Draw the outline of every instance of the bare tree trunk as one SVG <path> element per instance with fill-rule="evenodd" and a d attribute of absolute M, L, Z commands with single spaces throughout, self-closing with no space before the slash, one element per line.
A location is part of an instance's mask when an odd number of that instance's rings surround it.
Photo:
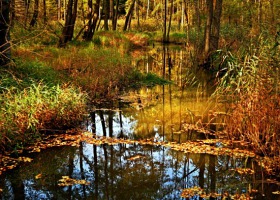
<path fill-rule="evenodd" d="M 67 7 L 67 13 L 65 21 L 65 25 L 63 28 L 62 35 L 60 39 L 59 44 L 60 47 L 64 47 L 65 46 L 67 42 L 71 41 L 73 37 L 75 23 L 76 19 L 77 11 L 78 0 L 69 0 Z"/>
<path fill-rule="evenodd" d="M 169 38 L 171 27 L 172 19 L 173 9 L 174 5 L 173 0 L 171 0 L 171 5 L 170 12 L 169 23 L 167 33 L 167 41 L 165 42 L 169 42 L 170 39 Z"/>
<path fill-rule="evenodd" d="M 58 0 L 57 3 L 57 20 L 60 20 L 61 18 L 61 0 Z"/>
<path fill-rule="evenodd" d="M 92 40 L 94 33 L 97 27 L 97 23 L 99 18 L 100 12 L 100 0 L 97 0 L 94 5 L 92 1 L 93 0 L 88 0 L 88 22 L 87 27 L 84 33 L 83 38 L 88 41 Z"/>
<path fill-rule="evenodd" d="M 163 16 L 164 14 L 163 18 L 164 22 L 163 20 L 163 43 L 167 42 L 167 0 L 164 0 L 164 9 Z"/>
<path fill-rule="evenodd" d="M 113 21 L 113 25 L 112 29 L 115 30 L 117 29 L 118 13 L 119 5 L 119 0 L 116 0 L 116 8 L 114 12 Z"/>
<path fill-rule="evenodd" d="M 271 22 L 274 23 L 275 22 L 274 9 L 274 0 L 270 0 L 269 3 L 270 3 L 271 17 Z"/>
<path fill-rule="evenodd" d="M 108 24 L 110 8 L 110 1 L 108 0 L 103 0 L 104 10 L 104 28 L 105 30 L 109 30 L 109 24 Z"/>
<path fill-rule="evenodd" d="M 43 16 L 44 24 L 48 23 L 47 22 L 47 13 L 46 0 L 43 0 Z"/>
<path fill-rule="evenodd" d="M 9 43 L 10 38 L 9 23 L 10 23 L 9 18 L 10 5 L 10 1 L 8 0 L 4 1 L 2 1 L 0 5 L 0 64 L 1 66 L 7 64 L 10 60 L 11 55 L 10 46 L 10 41 Z"/>
<path fill-rule="evenodd" d="M 207 3 L 207 19 L 205 28 L 204 39 L 204 55 L 207 57 L 209 55 L 210 49 L 210 45 L 211 29 L 213 17 L 213 0 L 208 0 Z"/>
<path fill-rule="evenodd" d="M 30 0 L 26 0 L 24 1 L 25 3 L 25 16 L 24 25 L 26 28 L 27 24 L 29 13 Z"/>
<path fill-rule="evenodd" d="M 216 4 L 215 5 L 213 18 L 211 30 L 211 40 L 210 51 L 214 51 L 218 49 L 219 48 L 219 44 L 220 26 L 220 22 L 222 11 L 222 0 L 216 0 Z"/>
<path fill-rule="evenodd" d="M 123 31 L 127 31 L 128 29 L 129 22 L 132 14 L 135 3 L 136 0 L 133 0 L 128 11 L 126 15 L 125 23 L 123 29 Z"/>
<path fill-rule="evenodd" d="M 33 27 L 34 27 L 37 22 L 37 20 L 39 12 L 39 0 L 35 0 L 34 3 L 34 10 L 32 18 L 30 22 L 30 26 Z"/>

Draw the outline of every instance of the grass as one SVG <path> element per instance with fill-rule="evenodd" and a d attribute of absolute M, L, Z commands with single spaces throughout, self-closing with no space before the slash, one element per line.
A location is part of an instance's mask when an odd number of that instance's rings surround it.
<path fill-rule="evenodd" d="M 0 86 L 0 102 L 1 106 L 0 115 L 0 151 L 15 149 L 21 148 L 34 142 L 42 137 L 42 130 L 55 129 L 59 129 L 63 130 L 76 127 L 83 121 L 86 113 L 86 102 L 87 98 L 86 94 L 76 87 L 71 85 L 59 84 L 60 81 L 54 71 L 37 62 L 31 63 L 17 63 L 17 65 L 9 69 L 1 70 L 0 73 L 1 77 Z"/>
<path fill-rule="evenodd" d="M 264 40 L 261 36 L 257 43 L 252 43 L 249 49 L 246 49 L 246 55 L 243 50 L 233 58 L 229 59 L 227 64 L 227 68 L 223 69 L 225 71 L 219 83 L 215 96 L 223 100 L 227 99 L 228 105 L 227 107 L 229 116 L 226 120 L 227 126 L 225 131 L 229 139 L 242 140 L 248 142 L 249 147 L 262 156 L 271 157 L 277 162 L 280 158 L 279 142 L 280 138 L 279 132 L 280 130 L 280 114 L 279 77 L 279 52 L 276 53 L 273 48 L 274 44 L 274 41 Z"/>

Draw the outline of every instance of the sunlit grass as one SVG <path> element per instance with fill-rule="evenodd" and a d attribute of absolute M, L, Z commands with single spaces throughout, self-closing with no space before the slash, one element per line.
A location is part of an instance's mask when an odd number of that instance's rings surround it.
<path fill-rule="evenodd" d="M 55 86 L 49 87 L 42 84 L 34 84 L 20 91 L 19 90 L 7 89 L 0 97 L 0 101 L 2 109 L 0 111 L 0 131 L 1 135 L 0 140 L 0 147 L 8 147 L 21 146 L 33 141 L 36 138 L 40 138 L 40 131 L 50 129 L 66 129 L 75 127 L 83 121 L 86 110 L 86 95 L 79 90 L 73 87 L 66 87 L 57 85 Z"/>

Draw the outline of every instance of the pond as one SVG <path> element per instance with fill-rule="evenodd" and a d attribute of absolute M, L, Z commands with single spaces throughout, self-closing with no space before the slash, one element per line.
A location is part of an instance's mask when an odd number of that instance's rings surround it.
<path fill-rule="evenodd" d="M 252 197 L 254 199 L 279 199 L 280 184 L 271 177 L 267 177 L 262 169 L 251 156 L 242 156 L 217 155 L 202 151 L 203 146 L 197 146 L 198 153 L 172 148 L 172 145 L 183 144 L 189 141 L 200 141 L 214 138 L 213 133 L 221 130 L 224 126 L 224 107 L 222 103 L 216 102 L 210 98 L 211 90 L 211 77 L 204 72 L 191 67 L 190 54 L 185 47 L 166 47 L 158 46 L 132 52 L 135 66 L 142 71 L 155 73 L 171 81 L 175 84 L 143 88 L 125 93 L 117 102 L 111 102 L 105 107 L 93 108 L 84 126 L 88 133 L 93 133 L 90 137 L 97 138 L 110 137 L 123 140 L 119 143 L 108 143 L 96 145 L 89 142 L 80 142 L 74 146 L 63 146 L 50 148 L 37 153 L 27 154 L 33 162 L 25 162 L 14 169 L 8 171 L 0 176 L 1 199 L 105 199 L 136 200 L 153 199 L 157 200 L 166 199 L 184 199 L 180 194 L 189 194 L 191 199 L 230 199 L 230 197 L 237 199 Z M 220 147 L 220 143 L 213 143 L 216 148 Z M 162 141 L 171 145 L 160 145 Z M 136 142 L 141 140 L 150 142 Z"/>

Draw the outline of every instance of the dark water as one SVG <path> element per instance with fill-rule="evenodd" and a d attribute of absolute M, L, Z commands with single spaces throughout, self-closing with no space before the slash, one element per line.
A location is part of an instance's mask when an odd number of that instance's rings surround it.
<path fill-rule="evenodd" d="M 126 145 L 122 144 L 113 146 L 104 145 L 100 146 L 85 144 L 81 144 L 80 148 L 68 147 L 63 147 L 50 149 L 38 154 L 34 155 L 34 161 L 25 164 L 17 169 L 12 171 L 5 176 L 1 177 L 2 199 L 140 199 L 181 199 L 180 196 L 182 189 L 196 186 L 203 186 L 206 192 L 214 191 L 222 193 L 227 191 L 234 194 L 238 192 L 245 193 L 252 189 L 258 190 L 258 199 L 276 199 L 276 195 L 272 196 L 272 192 L 280 188 L 272 184 L 266 184 L 262 179 L 262 174 L 261 170 L 252 175 L 240 175 L 233 169 L 253 166 L 249 160 L 233 158 L 224 156 L 218 157 L 201 154 L 186 154 L 159 146 Z M 58 186 L 59 180 L 63 176 L 68 176 L 75 179 L 84 179 L 89 182 L 89 185 Z M 42 175 L 40 179 L 35 179 L 38 174 Z"/>
<path fill-rule="evenodd" d="M 272 193 L 280 190 L 279 182 L 271 181 L 272 177 L 266 177 L 261 167 L 256 164 L 253 159 L 186 153 L 172 150 L 166 147 L 133 144 L 103 145 L 98 146 L 81 142 L 79 147 L 66 146 L 53 148 L 29 155 L 33 160 L 3 174 L 0 178 L 0 199 L 114 199 L 118 200 L 181 199 L 181 193 L 184 188 L 202 187 L 206 193 L 218 193 L 222 195 L 228 193 L 232 195 L 249 193 L 253 199 L 280 199 L 278 195 Z M 133 52 L 138 55 L 135 64 L 140 70 L 154 73 L 174 81 L 173 85 L 158 86 L 151 88 L 143 88 L 137 91 L 128 92 L 117 102 L 110 103 L 109 108 L 93 108 L 88 120 L 85 124 L 86 129 L 100 136 L 121 137 L 134 140 L 146 138 L 153 138 L 157 140 L 180 142 L 211 137 L 197 131 L 187 131 L 183 128 L 185 124 L 196 124 L 216 131 L 223 128 L 223 116 L 217 118 L 215 113 L 224 111 L 224 105 L 210 100 L 209 95 L 211 78 L 202 72 L 192 68 L 188 61 L 188 52 L 183 48 L 150 48 L 144 52 Z M 60 181 L 64 175 L 77 180 L 85 180 L 87 184 L 76 184 L 68 186 L 59 186 Z M 255 173 L 238 173 L 236 169 L 251 168 Z M 197 195 L 190 199 L 200 199 Z M 216 199 L 227 199 L 221 196 Z"/>

